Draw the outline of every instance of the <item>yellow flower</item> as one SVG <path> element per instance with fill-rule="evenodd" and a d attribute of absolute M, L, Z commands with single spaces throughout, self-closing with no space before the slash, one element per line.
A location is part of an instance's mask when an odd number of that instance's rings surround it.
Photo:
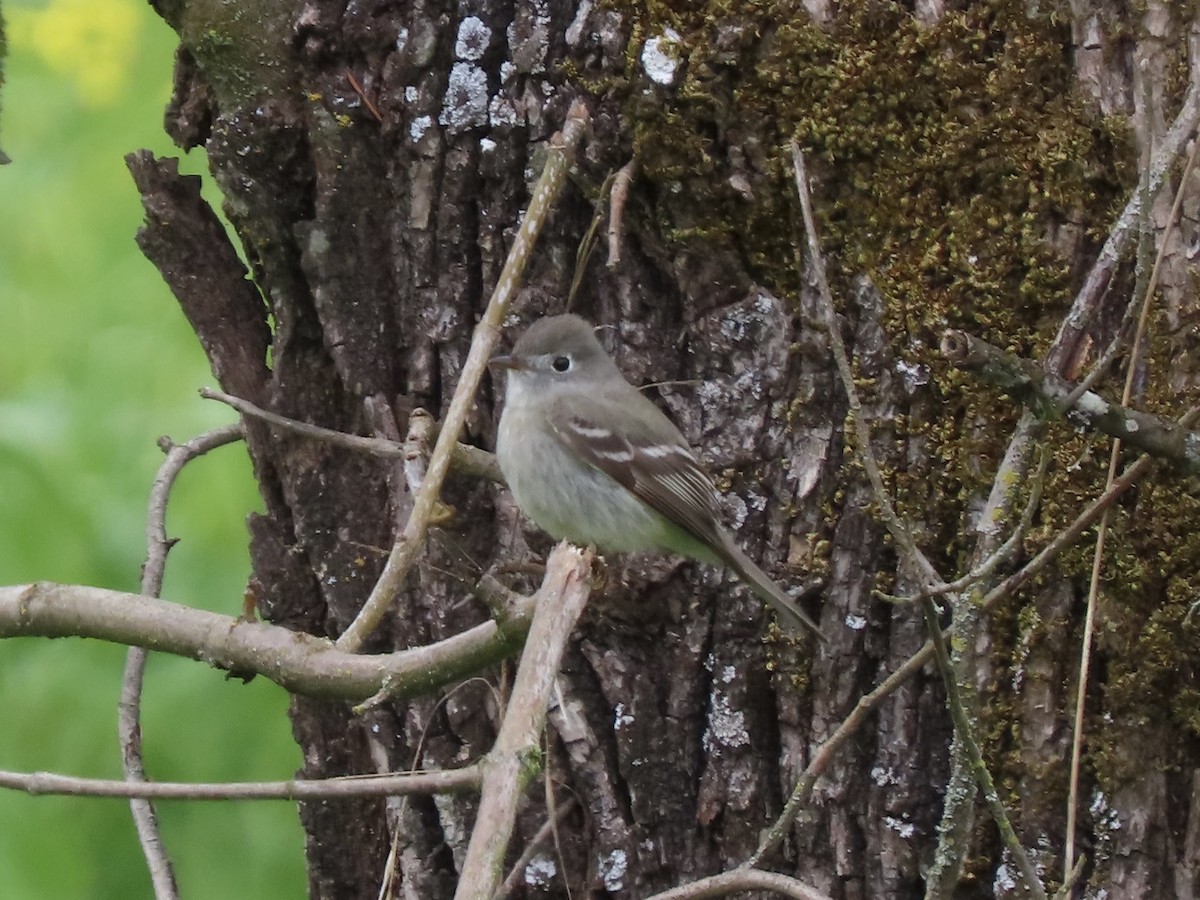
<path fill-rule="evenodd" d="M 31 52 L 41 58 L 50 69 L 73 80 L 82 103 L 93 107 L 108 105 L 116 100 L 129 83 L 141 34 L 143 20 L 133 0 L 52 0 L 42 8 L 9 7 L 6 11 L 9 22 L 10 53 Z"/>

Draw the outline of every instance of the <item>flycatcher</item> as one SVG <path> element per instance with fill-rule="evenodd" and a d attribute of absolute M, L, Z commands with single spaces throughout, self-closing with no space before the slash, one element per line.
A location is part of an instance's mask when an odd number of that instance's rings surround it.
<path fill-rule="evenodd" d="M 777 611 L 786 626 L 805 625 L 823 637 L 817 625 L 732 540 L 719 521 L 715 489 L 679 430 L 658 408 L 627 381 L 595 336 L 593 326 L 574 314 L 541 318 L 518 340 L 511 355 L 494 357 L 490 364 L 509 371 L 496 449 L 499 463 L 520 509 L 551 536 L 613 552 L 664 550 L 730 568 Z"/>

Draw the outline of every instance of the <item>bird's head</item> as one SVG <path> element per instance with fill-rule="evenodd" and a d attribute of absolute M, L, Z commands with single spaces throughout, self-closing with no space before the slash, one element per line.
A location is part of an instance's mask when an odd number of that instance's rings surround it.
<path fill-rule="evenodd" d="M 614 377 L 624 380 L 612 360 L 597 340 L 593 326 L 585 320 L 573 314 L 565 314 L 541 319 L 532 325 L 515 344 L 511 353 L 493 357 L 488 364 L 495 369 L 505 369 L 509 375 L 510 395 L 513 388 L 528 389 L 538 393 L 554 392 L 564 387 L 594 384 L 599 390 Z"/>

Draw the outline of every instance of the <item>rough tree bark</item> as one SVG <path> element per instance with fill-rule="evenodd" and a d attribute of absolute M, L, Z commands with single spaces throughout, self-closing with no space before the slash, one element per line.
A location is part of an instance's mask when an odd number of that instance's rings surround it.
<path fill-rule="evenodd" d="M 250 268 L 249 278 L 191 181 L 144 157 L 133 165 L 150 217 L 141 242 L 179 298 L 225 390 L 291 417 L 355 433 L 403 434 L 410 409 L 444 410 L 465 357 L 473 324 L 499 274 L 540 150 L 574 98 L 589 102 L 595 133 L 529 270 L 511 325 L 563 309 L 604 178 L 636 156 L 618 268 L 588 257 L 574 308 L 596 320 L 631 380 L 650 383 L 711 468 L 744 547 L 787 584 L 824 578 L 814 609 L 831 640 L 825 648 L 766 629 L 760 604 L 716 570 L 659 558 L 613 559 L 563 664 L 547 759 L 557 796 L 532 795 L 519 825 L 527 839 L 568 794 L 580 803 L 558 826 L 562 854 L 543 850 L 525 872 L 526 897 L 638 897 L 738 864 L 751 854 L 816 747 L 870 689 L 922 644 L 921 612 L 874 596 L 906 588 L 845 429 L 846 407 L 797 249 L 802 243 L 785 144 L 794 135 L 811 158 L 824 244 L 879 453 L 919 544 L 949 578 L 974 551 L 979 513 L 1018 414 L 1011 404 L 939 361 L 938 334 L 951 325 L 1034 358 L 1045 352 L 1082 277 L 1200 63 L 1195 12 L 1173 3 L 862 3 L 627 4 L 620 0 L 257 2 L 158 0 L 153 4 L 181 37 L 167 129 L 183 149 L 204 146 Z M 1120 511 L 1105 588 L 1079 839 L 1091 888 L 1115 896 L 1190 896 L 1200 863 L 1200 640 L 1184 613 L 1197 592 L 1195 504 L 1177 477 L 1165 472 Z M 788 845 L 768 861 L 837 897 L 921 897 L 942 814 L 952 735 L 939 676 L 928 669 L 890 697 L 820 782 Z M 398 468 L 248 422 L 248 445 L 266 509 L 250 521 L 254 594 L 265 619 L 319 635 L 340 635 L 368 594 L 410 498 Z M 977 626 L 959 652 L 960 671 L 977 692 L 982 742 L 1020 834 L 1053 882 L 1061 870 L 1069 728 L 1088 555 L 1082 549 Z M 394 838 L 402 897 L 449 898 L 473 818 L 473 799 L 302 803 L 312 898 L 374 897 Z M 450 693 L 353 715 L 346 704 L 295 697 L 291 714 L 307 777 L 463 764 L 491 746 L 504 669 Z M 528 560 L 549 547 L 494 485 L 453 477 L 443 496 L 454 507 L 369 650 L 405 648 L 448 636 L 487 615 L 470 590 L 482 570 Z M 1195 380 L 1195 176 L 1170 256 L 1139 404 L 1170 415 Z M 1035 550 L 1100 490 L 1104 456 L 1063 425 L 1048 429 L 1053 482 L 1026 549 Z M 1017 896 L 990 819 L 965 819 L 966 855 L 953 897 Z M 1111 339 L 1134 282 L 1126 264 L 1061 368 L 1072 378 Z M 486 389 L 470 423 L 469 440 L 490 448 L 498 409 Z M 1179 168 L 1149 215 L 1161 233 Z"/>

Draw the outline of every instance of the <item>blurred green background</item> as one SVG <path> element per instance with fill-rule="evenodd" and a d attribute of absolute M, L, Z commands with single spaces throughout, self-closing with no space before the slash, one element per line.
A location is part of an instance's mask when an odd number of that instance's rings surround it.
<path fill-rule="evenodd" d="M 137 591 L 148 489 L 162 457 L 154 442 L 163 433 L 181 441 L 234 418 L 229 411 L 197 397 L 196 388 L 214 382 L 200 348 L 168 290 L 133 242 L 142 211 L 122 155 L 145 146 L 162 155 L 179 155 L 160 126 L 170 90 L 174 35 L 141 0 L 2 0 L 10 45 L 0 106 L 0 145 L 13 161 L 0 169 L 0 585 L 42 579 Z M 115 716 L 125 650 L 93 642 L 29 640 L 0 641 L 0 768 L 105 777 L 120 775 Z M 149 664 L 143 725 L 148 771 L 161 780 L 250 780 L 289 778 L 301 762 L 288 727 L 286 694 L 262 678 L 245 686 L 195 662 L 157 656 Z M 132 898 L 153 896 L 125 802 L 118 800 L 30 796 L 0 791 L 0 895 L 6 898 Z M 187 898 L 298 897 L 305 893 L 302 834 L 292 803 L 159 804 L 163 835 Z M 164 597 L 237 615 L 249 567 L 245 517 L 258 503 L 244 450 L 237 444 L 192 464 L 178 483 L 168 518 L 169 532 L 181 541 L 170 554 Z M 201 173 L 205 161 L 194 152 L 183 168 Z"/>

